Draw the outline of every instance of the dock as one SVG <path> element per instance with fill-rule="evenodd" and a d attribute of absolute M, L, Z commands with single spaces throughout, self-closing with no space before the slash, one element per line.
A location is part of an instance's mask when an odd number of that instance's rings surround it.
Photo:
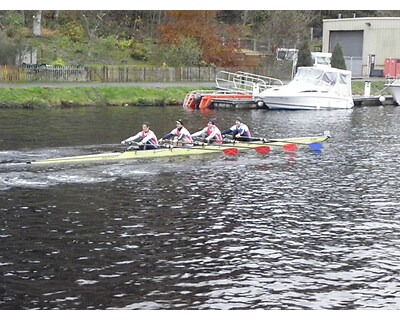
<path fill-rule="evenodd" d="M 353 97 L 354 105 L 357 106 L 371 106 L 392 105 L 397 105 L 397 103 L 392 99 L 394 98 L 390 95 L 383 95 L 385 96 L 373 95 L 368 96 L 362 95 L 354 95 Z M 381 101 L 381 97 L 385 97 L 383 101 Z"/>
<path fill-rule="evenodd" d="M 266 107 L 258 107 L 253 99 L 228 99 L 212 99 L 213 107 L 218 108 L 224 108 L 231 109 L 229 108 L 246 109 L 262 109 L 260 108 L 269 109 Z M 390 95 L 384 95 L 384 100 L 382 101 L 382 96 L 376 95 L 364 96 L 366 95 L 353 95 L 354 106 L 374 106 L 397 105 L 392 96 Z"/>

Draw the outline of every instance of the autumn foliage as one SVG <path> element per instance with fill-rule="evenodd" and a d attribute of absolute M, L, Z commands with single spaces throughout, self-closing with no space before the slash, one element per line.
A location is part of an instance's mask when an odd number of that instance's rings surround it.
<path fill-rule="evenodd" d="M 216 11 L 168 11 L 168 15 L 171 21 L 159 27 L 159 36 L 160 44 L 178 45 L 183 37 L 195 39 L 202 51 L 202 60 L 209 64 L 213 64 L 217 66 L 237 66 L 237 61 L 235 53 L 236 43 L 230 39 L 237 39 L 236 31 L 234 27 L 228 27 L 224 24 L 218 23 Z"/>

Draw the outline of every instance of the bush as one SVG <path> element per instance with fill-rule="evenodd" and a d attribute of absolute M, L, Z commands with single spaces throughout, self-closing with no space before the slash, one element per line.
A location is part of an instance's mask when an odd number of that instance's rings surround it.
<path fill-rule="evenodd" d="M 132 58 L 138 60 L 147 60 L 149 52 L 145 44 L 140 43 L 136 42 L 133 42 L 132 45 L 132 50 L 133 48 L 131 55 Z"/>
<path fill-rule="evenodd" d="M 5 37 L 0 35 L 0 65 L 15 65 L 15 59 L 17 55 L 18 51 L 17 46 L 12 43 Z"/>
<path fill-rule="evenodd" d="M 81 42 L 85 41 L 86 37 L 85 32 L 82 26 L 77 24 L 73 22 L 68 22 L 61 30 L 62 34 L 66 35 L 68 38 L 74 42 Z"/>
<path fill-rule="evenodd" d="M 125 50 L 133 47 L 134 43 L 134 40 L 130 39 L 129 40 L 123 39 L 121 40 L 117 40 L 117 44 L 116 42 L 117 47 L 121 50 Z"/>
<path fill-rule="evenodd" d="M 6 11 L 6 14 L 2 17 L 1 22 L 5 29 L 6 33 L 9 37 L 13 37 L 16 36 L 21 29 L 23 25 L 23 17 L 21 13 L 17 11 Z"/>
<path fill-rule="evenodd" d="M 202 56 L 202 51 L 197 43 L 194 39 L 190 38 L 181 38 L 179 45 L 162 45 L 157 48 L 153 54 L 153 60 L 160 62 L 167 65 L 176 67 L 183 66 L 193 66 L 198 65 Z"/>
<path fill-rule="evenodd" d="M 62 58 L 57 58 L 52 64 L 57 67 L 64 67 L 65 65 L 65 64 Z"/>

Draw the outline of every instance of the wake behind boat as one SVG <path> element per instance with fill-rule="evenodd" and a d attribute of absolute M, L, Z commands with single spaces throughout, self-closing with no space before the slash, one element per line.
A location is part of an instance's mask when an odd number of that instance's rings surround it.
<path fill-rule="evenodd" d="M 153 159 L 171 157 L 182 157 L 189 156 L 206 155 L 222 153 L 228 156 L 236 156 L 239 150 L 247 150 L 251 149 L 255 150 L 259 153 L 268 153 L 270 149 L 283 149 L 287 151 L 294 151 L 299 147 L 306 147 L 312 150 L 322 150 L 321 142 L 326 141 L 329 137 L 329 133 L 325 133 L 321 136 L 304 137 L 281 139 L 269 139 L 257 138 L 258 141 L 243 142 L 235 141 L 230 141 L 220 145 L 214 145 L 200 144 L 189 147 L 173 147 L 168 145 L 158 149 L 146 150 L 128 150 L 120 152 L 113 152 L 65 157 L 54 158 L 41 160 L 35 160 L 27 163 L 35 165 L 44 165 L 68 163 L 101 162 L 109 161 Z"/>
<path fill-rule="evenodd" d="M 327 109 L 343 109 L 352 108 L 354 104 L 352 96 L 351 81 L 351 71 L 327 67 L 316 67 L 299 67 L 294 79 L 286 85 L 280 87 L 270 88 L 263 91 L 254 97 L 256 102 L 260 106 L 265 105 L 270 109 L 304 110 Z"/>

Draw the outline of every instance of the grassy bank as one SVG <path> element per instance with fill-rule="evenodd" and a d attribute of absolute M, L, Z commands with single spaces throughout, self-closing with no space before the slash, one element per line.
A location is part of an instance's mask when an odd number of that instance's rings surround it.
<path fill-rule="evenodd" d="M 371 95 L 385 95 L 389 94 L 387 90 L 382 91 L 384 88 L 385 80 L 381 80 L 383 81 L 371 81 Z M 352 84 L 352 91 L 353 95 L 363 95 L 364 93 L 365 85 L 365 81 L 353 81 Z"/>
<path fill-rule="evenodd" d="M 65 106 L 120 106 L 124 105 L 135 106 L 158 105 L 171 105 L 182 104 L 186 94 L 190 91 L 197 89 L 196 87 L 179 87 L 157 88 L 123 87 L 105 86 L 97 87 L 74 87 L 58 88 L 40 87 L 0 88 L 0 107 L 7 108 L 30 108 L 44 106 L 54 107 Z"/>
<path fill-rule="evenodd" d="M 43 106 L 55 107 L 66 106 L 121 106 L 125 105 L 134 106 L 159 105 L 161 106 L 182 104 L 186 94 L 190 91 L 198 89 L 206 89 L 197 87 L 178 87 L 156 88 L 101 86 L 95 86 L 91 87 L 67 87 L 63 88 L 35 87 L 0 88 L 0 108 L 31 108 Z M 384 87 L 384 81 L 375 81 L 371 83 L 371 94 L 375 95 L 388 94 L 385 91 L 381 92 Z M 352 85 L 353 95 L 362 95 L 364 92 L 365 81 L 354 81 Z"/>

